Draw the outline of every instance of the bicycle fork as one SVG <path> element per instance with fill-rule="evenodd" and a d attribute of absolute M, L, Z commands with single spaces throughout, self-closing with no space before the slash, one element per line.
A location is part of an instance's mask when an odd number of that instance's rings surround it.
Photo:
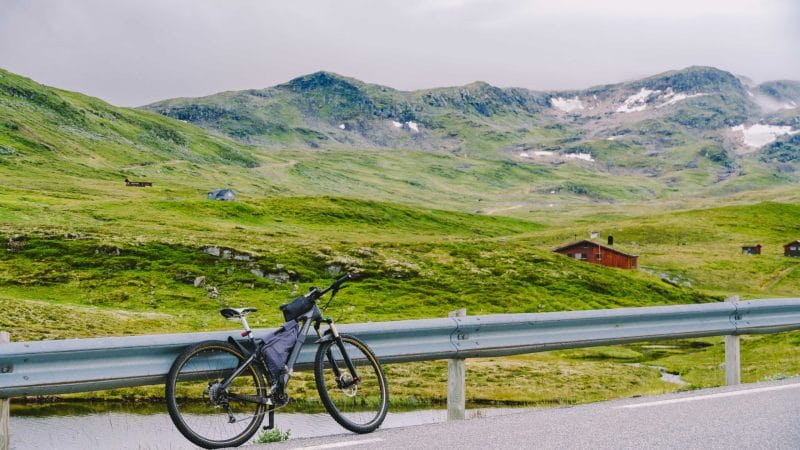
<path fill-rule="evenodd" d="M 337 387 L 341 389 L 346 389 L 359 384 L 361 379 L 356 370 L 355 366 L 344 348 L 344 344 L 332 319 L 328 318 L 324 321 L 328 324 L 334 343 L 339 349 L 343 360 L 350 376 L 349 380 L 342 372 L 330 347 L 327 349 L 326 356 L 336 378 Z M 318 326 L 314 327 L 321 339 L 322 335 Z"/>

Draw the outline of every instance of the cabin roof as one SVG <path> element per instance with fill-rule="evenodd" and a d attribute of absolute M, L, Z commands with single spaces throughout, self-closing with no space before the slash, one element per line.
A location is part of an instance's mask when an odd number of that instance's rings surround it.
<path fill-rule="evenodd" d="M 638 255 L 634 255 L 623 252 L 614 248 L 603 245 L 593 241 L 584 239 L 584 240 L 577 241 L 557 248 L 552 251 L 558 252 L 587 243 L 592 246 L 598 247 L 603 249 L 606 251 L 610 251 L 622 255 L 633 258 L 638 258 Z"/>

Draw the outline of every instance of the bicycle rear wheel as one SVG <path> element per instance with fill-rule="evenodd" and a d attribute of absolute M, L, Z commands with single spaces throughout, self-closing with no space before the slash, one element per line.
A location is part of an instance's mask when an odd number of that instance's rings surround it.
<path fill-rule="evenodd" d="M 189 348 L 176 358 L 169 372 L 165 389 L 165 395 L 170 416 L 175 425 L 188 440 L 204 448 L 216 448 L 238 446 L 246 442 L 257 430 L 263 419 L 267 406 L 261 402 L 267 391 L 263 376 L 253 363 L 248 366 L 224 389 L 220 386 L 246 358 L 238 349 L 229 343 L 218 341 L 207 341 Z"/>
<path fill-rule="evenodd" d="M 368 346 L 353 336 L 341 335 L 341 344 L 334 340 L 323 342 L 318 348 L 315 359 L 315 380 L 320 397 L 330 415 L 341 425 L 348 430 L 358 433 L 372 432 L 380 426 L 387 414 L 389 398 L 386 377 L 379 362 Z M 352 367 L 348 366 L 346 356 L 351 361 Z"/>

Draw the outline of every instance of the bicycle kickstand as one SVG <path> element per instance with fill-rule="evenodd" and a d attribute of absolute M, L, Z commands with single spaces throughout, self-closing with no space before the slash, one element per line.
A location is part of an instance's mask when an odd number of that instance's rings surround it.
<path fill-rule="evenodd" d="M 270 430 L 274 428 L 274 415 L 275 405 L 270 404 L 268 411 L 268 425 L 261 428 L 264 430 Z"/>

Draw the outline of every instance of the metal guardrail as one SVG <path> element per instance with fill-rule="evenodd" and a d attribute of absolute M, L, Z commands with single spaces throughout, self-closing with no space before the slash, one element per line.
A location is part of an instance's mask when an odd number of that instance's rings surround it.
<path fill-rule="evenodd" d="M 338 325 L 340 333 L 354 334 L 366 341 L 384 363 L 513 355 L 543 351 L 647 341 L 713 336 L 772 333 L 800 329 L 800 298 L 702 304 L 545 313 L 472 316 L 451 318 Z M 223 340 L 236 332 L 217 332 L 25 342 L 16 342 L 0 345 L 0 398 L 59 394 L 163 383 L 173 360 L 185 347 L 204 340 Z M 317 346 L 309 345 L 300 354 L 297 369 L 310 368 Z M 310 335 L 307 343 L 312 343 L 317 337 Z M 267 330 L 255 330 L 257 336 Z"/>

